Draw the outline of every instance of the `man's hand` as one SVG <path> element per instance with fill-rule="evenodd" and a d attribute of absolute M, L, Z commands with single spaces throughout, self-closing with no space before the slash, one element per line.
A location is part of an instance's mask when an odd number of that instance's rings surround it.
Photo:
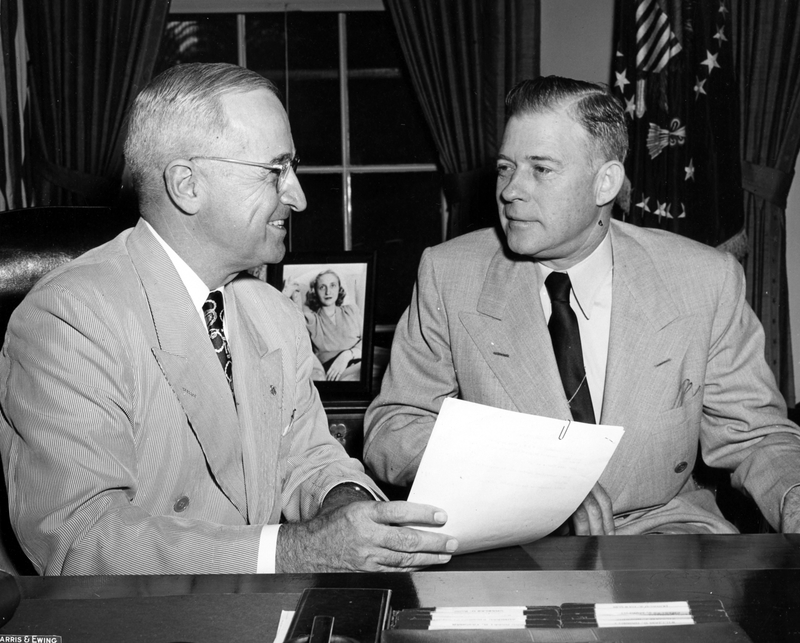
<path fill-rule="evenodd" d="M 446 512 L 431 506 L 399 501 L 389 502 L 354 502 L 319 515 L 308 522 L 283 524 L 278 535 L 276 565 L 276 571 L 283 573 L 357 571 L 413 571 L 430 565 L 448 562 L 459 543 L 446 534 L 428 532 L 402 526 L 410 524 L 437 526 L 443 525 L 447 519 Z"/>
<path fill-rule="evenodd" d="M 613 535 L 615 530 L 612 504 L 610 498 L 601 485 L 597 483 L 586 498 L 573 515 L 572 519 L 575 535 Z"/>
<path fill-rule="evenodd" d="M 793 487 L 787 494 L 785 498 L 781 518 L 781 533 L 800 533 L 800 487 Z"/>

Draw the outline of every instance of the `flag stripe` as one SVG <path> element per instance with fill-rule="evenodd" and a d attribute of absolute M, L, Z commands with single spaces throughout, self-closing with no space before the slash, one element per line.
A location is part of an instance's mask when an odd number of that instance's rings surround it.
<path fill-rule="evenodd" d="M 654 65 L 656 60 L 659 60 L 665 52 L 664 48 L 669 38 L 669 32 L 662 29 L 658 36 L 658 40 L 655 46 L 650 45 L 647 52 L 647 57 L 644 62 L 644 69 L 651 69 Z"/>
<path fill-rule="evenodd" d="M 636 67 L 638 71 L 647 71 L 658 72 L 662 70 L 673 56 L 680 52 L 681 48 L 670 27 L 669 20 L 655 0 L 639 0 L 636 6 Z"/>

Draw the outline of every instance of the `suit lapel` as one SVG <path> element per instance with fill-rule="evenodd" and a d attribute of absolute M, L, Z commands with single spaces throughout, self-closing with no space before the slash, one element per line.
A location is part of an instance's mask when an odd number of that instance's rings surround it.
<path fill-rule="evenodd" d="M 657 409 L 664 409 L 664 396 L 673 393 L 668 378 L 675 360 L 681 361 L 686 350 L 686 333 L 691 333 L 690 318 L 678 316 L 676 306 L 645 248 L 627 233 L 614 226 L 612 221 L 612 245 L 614 256 L 613 301 L 602 418 L 601 423 L 621 426 L 627 431 L 600 481 L 607 487 L 625 487 L 620 481 L 631 480 L 631 470 L 647 459 L 642 456 L 651 446 L 649 435 Z"/>
<path fill-rule="evenodd" d="M 275 464 L 278 460 L 281 436 L 284 387 L 281 349 L 271 350 L 263 339 L 281 331 L 277 328 L 270 329 L 270 320 L 252 316 L 247 311 L 255 297 L 249 297 L 242 279 L 234 280 L 226 291 L 226 302 L 230 312 L 226 319 L 234 339 L 231 345 L 234 379 L 238 405 L 249 522 L 255 524 L 269 522 L 275 506 L 280 507 L 277 496 L 280 491 L 279 472 Z"/>
<path fill-rule="evenodd" d="M 461 313 L 461 321 L 482 355 L 520 412 L 565 418 L 570 416 L 554 357 L 549 333 L 545 323 L 539 295 L 541 280 L 539 271 L 534 262 L 518 258 L 510 259 L 501 248 L 495 255 L 490 265 L 477 306 L 477 313 Z"/>
<path fill-rule="evenodd" d="M 161 369 L 184 409 L 191 427 L 205 455 L 209 468 L 223 491 L 243 516 L 247 515 L 244 482 L 242 472 L 242 451 L 236 410 L 231 392 L 202 322 L 175 268 L 163 249 L 141 220 L 127 242 L 129 252 L 146 294 L 159 344 L 151 349 Z"/>
<path fill-rule="evenodd" d="M 613 297 L 602 421 L 617 424 L 622 420 L 630 418 L 637 408 L 646 408 L 649 402 L 658 402 L 664 393 L 653 376 L 653 371 L 680 357 L 685 348 L 681 333 L 669 332 L 679 319 L 676 313 L 678 309 L 644 248 L 626 233 L 612 226 L 612 247 L 614 258 Z"/>

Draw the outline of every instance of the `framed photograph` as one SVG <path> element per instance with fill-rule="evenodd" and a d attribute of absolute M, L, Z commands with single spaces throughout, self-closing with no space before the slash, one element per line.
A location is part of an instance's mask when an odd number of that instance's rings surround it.
<path fill-rule="evenodd" d="M 269 267 L 268 281 L 292 300 L 304 314 L 315 358 L 313 378 L 323 400 L 369 398 L 372 378 L 372 353 L 375 264 L 375 253 L 342 252 L 338 253 L 289 253 L 281 264 Z"/>

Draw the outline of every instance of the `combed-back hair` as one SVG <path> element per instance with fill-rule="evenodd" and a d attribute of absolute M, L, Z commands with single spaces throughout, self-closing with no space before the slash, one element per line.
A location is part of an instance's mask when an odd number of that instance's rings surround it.
<path fill-rule="evenodd" d="M 226 123 L 225 114 L 220 100 L 222 96 L 265 89 L 280 98 L 280 94 L 274 83 L 255 72 L 229 63 L 190 63 L 177 65 L 166 70 L 153 79 L 137 96 L 127 116 L 127 133 L 124 148 L 124 156 L 140 199 L 147 199 L 149 191 L 161 189 L 163 171 L 172 160 L 193 156 L 212 155 L 219 144 L 216 139 L 224 135 Z"/>
<path fill-rule="evenodd" d="M 603 161 L 614 160 L 624 162 L 628 149 L 628 135 L 624 111 L 620 103 L 611 93 L 605 85 L 555 76 L 548 76 L 519 82 L 507 95 L 505 103 L 507 120 L 513 117 L 565 108 L 570 116 L 584 128 Z"/>

